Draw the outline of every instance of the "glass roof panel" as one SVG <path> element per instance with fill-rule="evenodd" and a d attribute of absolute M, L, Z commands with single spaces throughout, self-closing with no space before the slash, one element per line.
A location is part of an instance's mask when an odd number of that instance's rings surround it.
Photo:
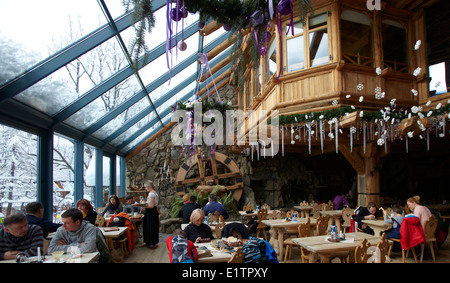
<path fill-rule="evenodd" d="M 195 62 L 191 64 L 184 69 L 179 73 L 171 78 L 170 84 L 166 83 L 162 85 L 150 93 L 150 97 L 152 101 L 154 101 L 158 99 L 158 98 L 171 90 L 176 87 L 181 83 L 188 77 L 191 75 L 196 73 L 198 64 L 196 60 Z"/>
<path fill-rule="evenodd" d="M 16 48 L 26 54 L 31 54 L 25 59 L 20 59 L 20 65 L 16 66 L 15 75 L 19 75 L 37 63 L 45 59 L 49 56 L 86 35 L 92 32 L 97 28 L 107 23 L 106 19 L 97 1 L 87 0 L 70 1 L 50 0 L 40 0 L 38 1 L 0 1 L 0 35 L 1 41 L 6 42 L 9 48 Z"/>
<path fill-rule="evenodd" d="M 112 38 L 88 52 L 27 89 L 14 98 L 41 111 L 51 116 L 53 116 L 85 93 L 111 76 L 121 69 L 127 66 L 128 62 L 116 38 Z"/>
<path fill-rule="evenodd" d="M 104 139 L 121 127 L 127 122 L 134 117 L 139 113 L 146 108 L 150 106 L 150 103 L 148 97 L 145 97 L 127 109 L 117 116 L 94 133 L 93 132 L 93 136 L 100 139 Z"/>
<path fill-rule="evenodd" d="M 111 140 L 111 145 L 116 146 L 118 146 L 123 142 L 130 137 L 144 126 L 157 117 L 155 111 L 153 111 L 148 115 L 147 115 L 138 122 L 116 138 L 112 141 Z"/>
<path fill-rule="evenodd" d="M 133 75 L 119 84 L 116 85 L 111 89 L 81 109 L 64 121 L 66 123 L 80 130 L 84 130 L 93 124 L 107 113 L 115 108 L 124 102 L 135 93 L 140 90 L 140 86 L 135 76 Z"/>

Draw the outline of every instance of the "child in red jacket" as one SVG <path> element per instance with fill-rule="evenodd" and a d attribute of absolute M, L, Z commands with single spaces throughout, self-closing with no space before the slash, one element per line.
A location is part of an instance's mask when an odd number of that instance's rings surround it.
<path fill-rule="evenodd" d="M 198 254 L 197 250 L 192 241 L 186 239 L 186 234 L 182 229 L 177 229 L 173 232 L 173 236 L 167 238 L 166 243 L 169 253 L 169 259 L 171 263 L 192 263 L 198 260 Z"/>

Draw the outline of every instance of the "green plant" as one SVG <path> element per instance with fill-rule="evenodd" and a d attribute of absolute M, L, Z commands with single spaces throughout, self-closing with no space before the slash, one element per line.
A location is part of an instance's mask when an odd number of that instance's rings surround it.
<path fill-rule="evenodd" d="M 237 212 L 238 210 L 234 202 L 234 198 L 232 196 L 234 192 L 228 192 L 230 193 L 225 193 L 221 196 L 217 196 L 217 201 L 223 204 L 229 213 Z M 207 204 L 208 200 L 208 195 L 202 189 L 197 193 L 195 188 L 188 188 L 187 190 L 190 196 L 196 196 L 198 204 L 203 207 Z M 177 217 L 178 213 L 182 207 L 184 203 L 183 204 L 183 199 L 179 197 L 172 198 L 170 205 L 170 212 L 172 217 Z M 220 186 L 218 184 L 210 193 L 216 194 L 220 190 Z"/>

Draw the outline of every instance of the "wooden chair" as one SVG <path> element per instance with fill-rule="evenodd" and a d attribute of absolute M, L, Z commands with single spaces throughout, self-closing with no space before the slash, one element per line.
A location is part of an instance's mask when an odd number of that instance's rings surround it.
<path fill-rule="evenodd" d="M 307 201 L 306 203 L 305 199 L 304 201 L 300 202 L 300 204 L 298 205 L 303 206 L 308 206 L 309 205 Z"/>
<path fill-rule="evenodd" d="M 243 209 L 244 213 L 246 211 L 253 211 L 254 209 L 253 205 L 249 204 L 248 204 L 244 206 Z"/>
<path fill-rule="evenodd" d="M 221 239 L 222 235 L 222 232 L 225 226 L 225 222 L 221 222 L 217 224 L 216 223 L 215 228 L 214 235 L 217 239 Z"/>
<path fill-rule="evenodd" d="M 383 233 L 380 241 L 377 245 L 377 249 L 379 250 L 380 259 L 380 263 L 385 263 L 386 259 L 386 256 L 389 249 L 390 244 L 388 240 L 386 238 L 386 233 Z"/>
<path fill-rule="evenodd" d="M 368 243 L 367 239 L 363 239 L 360 245 L 356 247 L 355 252 L 355 263 L 367 263 L 367 258 L 368 260 L 369 256 L 367 253 L 368 248 L 370 247 L 370 243 Z"/>
<path fill-rule="evenodd" d="M 236 250 L 236 251 L 228 262 L 229 263 L 243 263 L 244 261 L 244 254 L 241 247 L 238 247 Z"/>
<path fill-rule="evenodd" d="M 434 263 L 435 261 L 435 255 L 433 246 L 433 242 L 436 247 L 438 250 L 437 243 L 435 236 L 436 228 L 437 230 L 438 221 L 434 215 L 431 215 L 427 221 L 425 223 L 425 227 L 424 231 L 426 240 L 424 244 L 421 244 L 421 257 L 420 262 L 423 262 L 423 257 L 425 249 L 426 244 L 427 245 L 431 248 L 430 249 Z"/>
<path fill-rule="evenodd" d="M 268 211 L 272 208 L 268 205 L 269 204 L 264 203 L 261 207 L 261 209 L 264 209 Z"/>
<path fill-rule="evenodd" d="M 328 204 L 325 210 L 334 210 L 334 204 L 330 199 L 328 203 Z"/>
<path fill-rule="evenodd" d="M 310 235 L 310 219 L 308 219 L 306 223 L 302 224 L 299 224 L 298 228 L 297 226 L 297 236 L 295 237 L 291 237 L 284 240 L 283 245 L 285 248 L 285 255 L 284 262 L 286 263 L 287 258 L 291 256 L 292 248 L 295 244 L 296 245 L 293 241 L 294 238 L 301 237 L 307 237 L 303 235 Z M 304 234 L 300 235 L 300 233 L 301 232 Z M 308 232 L 309 230 L 309 234 Z"/>
<path fill-rule="evenodd" d="M 418 263 L 417 255 L 415 249 L 413 248 L 411 248 L 407 250 L 403 250 L 402 248 L 402 262 L 405 263 L 406 259 L 407 256 L 408 258 L 409 250 L 412 250 L 413 255 L 416 263 Z M 392 256 L 391 255 L 392 250 L 394 243 L 390 246 L 388 253 L 388 257 Z M 391 238 L 387 239 L 394 242 L 400 243 L 400 239 Z"/>
<path fill-rule="evenodd" d="M 315 220 L 316 219 L 319 217 L 320 217 L 320 212 L 322 209 L 322 205 L 320 204 L 314 204 L 312 210 L 312 216 Z"/>
<path fill-rule="evenodd" d="M 127 244 L 128 239 L 127 238 L 127 237 L 122 238 L 124 239 L 118 240 L 113 242 L 115 250 L 117 247 L 121 253 L 121 255 L 116 255 L 114 258 L 115 261 L 119 262 L 123 262 L 125 258 L 129 256 Z"/>
<path fill-rule="evenodd" d="M 214 218 L 216 223 L 218 223 L 220 220 L 220 214 L 217 210 L 214 214 Z"/>
<path fill-rule="evenodd" d="M 341 225 L 344 230 L 350 228 L 351 224 L 351 218 L 354 212 L 355 211 L 351 208 L 348 207 L 344 209 L 342 213 L 343 222 L 342 225 Z"/>
<path fill-rule="evenodd" d="M 329 216 L 325 215 L 321 216 L 316 220 L 316 234 L 317 236 L 322 235 L 327 235 L 328 231 Z"/>
<path fill-rule="evenodd" d="M 257 214 L 258 220 L 258 222 L 256 236 L 257 237 L 259 236 L 259 232 L 263 232 L 264 236 L 264 239 L 267 241 L 266 231 L 267 225 L 266 225 L 261 221 L 267 219 L 267 210 L 264 209 L 260 209 Z"/>
<path fill-rule="evenodd" d="M 105 219 L 101 214 L 97 214 L 95 224 L 96 227 L 104 227 L 105 225 L 105 221 L 106 223 Z"/>

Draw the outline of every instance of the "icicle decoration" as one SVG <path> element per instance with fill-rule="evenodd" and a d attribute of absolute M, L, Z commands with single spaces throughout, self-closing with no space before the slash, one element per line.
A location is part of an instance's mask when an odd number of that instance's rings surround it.
<path fill-rule="evenodd" d="M 311 122 L 308 122 L 307 126 L 308 128 L 308 142 L 309 154 L 311 154 Z"/>
<path fill-rule="evenodd" d="M 323 120 L 320 120 L 320 134 L 321 150 L 323 154 L 323 133 L 324 135 L 323 128 Z"/>
<path fill-rule="evenodd" d="M 338 119 L 335 119 L 335 141 L 336 153 L 338 153 Z"/>
<path fill-rule="evenodd" d="M 282 138 L 282 155 L 284 158 L 284 126 L 282 126 L 281 128 L 282 134 L 281 132 Z"/>

